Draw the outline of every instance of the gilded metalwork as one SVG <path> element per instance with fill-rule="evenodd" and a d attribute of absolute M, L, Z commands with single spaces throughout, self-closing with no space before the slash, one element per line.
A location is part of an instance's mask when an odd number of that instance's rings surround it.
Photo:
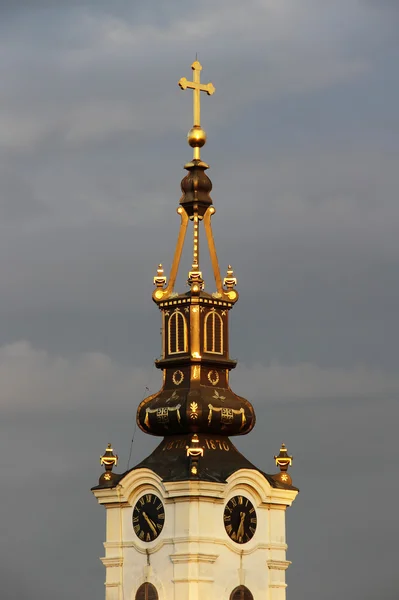
<path fill-rule="evenodd" d="M 176 390 L 174 390 L 171 396 L 166 399 L 165 402 L 165 403 L 169 403 L 170 401 L 174 401 L 179 399 L 179 396 Z"/>
<path fill-rule="evenodd" d="M 146 409 L 146 416 L 144 422 L 146 427 L 150 428 L 149 415 L 156 413 L 156 419 L 158 423 L 165 424 L 169 423 L 169 413 L 176 412 L 178 423 L 180 423 L 181 419 L 180 411 L 181 403 L 173 407 L 163 407 L 151 409 L 149 408 Z"/>
<path fill-rule="evenodd" d="M 213 369 L 208 372 L 207 377 L 209 381 L 212 385 L 216 386 L 219 381 L 219 375 L 217 371 Z"/>
<path fill-rule="evenodd" d="M 209 403 L 208 407 L 209 411 L 208 416 L 208 425 L 210 425 L 213 417 L 213 413 L 221 413 L 221 420 L 222 424 L 227 425 L 231 423 L 235 415 L 241 415 L 241 425 L 240 429 L 244 428 L 246 421 L 245 412 L 243 406 L 239 410 L 235 409 L 229 409 L 232 415 L 232 419 L 229 418 L 230 413 L 226 413 L 226 408 L 222 407 L 216 407 Z"/>
<path fill-rule="evenodd" d="M 106 471 L 112 471 L 113 467 L 117 465 L 118 461 L 118 456 L 113 453 L 113 449 L 110 443 L 109 443 L 106 448 L 105 452 L 100 458 L 100 464 L 103 465 Z"/>
<path fill-rule="evenodd" d="M 223 283 L 227 290 L 232 290 L 237 284 L 237 279 L 234 275 L 234 272 L 231 266 L 232 265 L 229 265 L 227 271 L 226 276 L 224 279 Z"/>
<path fill-rule="evenodd" d="M 198 403 L 194 402 L 191 402 L 189 407 L 191 412 L 190 413 L 190 419 L 194 420 L 198 419 Z"/>
<path fill-rule="evenodd" d="M 193 81 L 188 81 L 184 76 L 179 80 L 178 84 L 182 90 L 189 89 L 193 89 L 193 127 L 188 134 L 188 141 L 190 146 L 193 147 L 193 160 L 200 160 L 200 149 L 206 142 L 206 134 L 200 125 L 200 93 L 204 91 L 208 95 L 213 95 L 215 88 L 212 83 L 205 84 L 201 84 L 200 77 L 202 66 L 197 60 L 192 63 L 191 67 L 193 71 Z"/>
<path fill-rule="evenodd" d="M 224 349 L 223 346 L 223 331 L 224 327 L 223 320 L 219 313 L 213 307 L 206 316 L 204 320 L 204 351 L 211 354 L 223 354 Z"/>
<path fill-rule="evenodd" d="M 285 472 L 287 471 L 289 466 L 292 466 L 293 456 L 288 456 L 288 451 L 284 443 L 282 443 L 279 454 L 276 456 L 274 456 L 275 461 L 277 466 L 279 466 L 280 470 L 280 471 Z"/>
<path fill-rule="evenodd" d="M 172 295 L 180 262 L 189 219 L 187 212 L 182 207 L 178 207 L 177 212 L 181 217 L 181 223 L 173 260 L 169 280 L 167 287 L 163 289 L 159 287 L 153 292 L 153 297 L 154 301 L 159 302 L 168 298 Z"/>
<path fill-rule="evenodd" d="M 166 278 L 164 274 L 164 270 L 162 264 L 159 264 L 157 271 L 157 274 L 154 278 L 154 286 L 155 284 L 157 288 L 162 288 L 165 286 L 167 278 Z"/>
<path fill-rule="evenodd" d="M 172 380 L 175 385 L 178 386 L 182 383 L 184 379 L 184 375 L 182 371 L 181 370 L 177 370 L 173 373 L 172 378 Z"/>
<path fill-rule="evenodd" d="M 204 455 L 204 450 L 203 448 L 199 446 L 199 439 L 197 434 L 194 434 L 191 440 L 191 446 L 186 446 L 186 452 L 187 456 L 195 457 L 199 457 Z"/>
<path fill-rule="evenodd" d="M 287 472 L 289 466 L 292 466 L 293 456 L 290 456 L 286 447 L 284 443 L 282 443 L 279 454 L 274 457 L 276 464 L 280 469 L 280 472 L 274 475 L 273 474 L 273 478 L 287 485 L 292 485 L 292 479 L 291 475 Z"/>

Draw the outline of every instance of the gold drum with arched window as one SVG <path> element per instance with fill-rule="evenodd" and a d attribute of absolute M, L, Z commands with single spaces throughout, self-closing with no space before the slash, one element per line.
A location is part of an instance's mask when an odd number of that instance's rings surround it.
<path fill-rule="evenodd" d="M 237 587 L 233 590 L 233 591 L 230 596 L 230 600 L 253 600 L 253 596 L 249 589 L 242 585 Z"/>
<path fill-rule="evenodd" d="M 186 320 L 183 314 L 177 309 L 169 318 L 168 329 L 168 354 L 177 354 L 187 352 L 187 329 Z"/>
<path fill-rule="evenodd" d="M 215 310 L 211 310 L 206 316 L 204 322 L 204 349 L 206 353 L 223 354 L 223 322 L 222 318 Z"/>

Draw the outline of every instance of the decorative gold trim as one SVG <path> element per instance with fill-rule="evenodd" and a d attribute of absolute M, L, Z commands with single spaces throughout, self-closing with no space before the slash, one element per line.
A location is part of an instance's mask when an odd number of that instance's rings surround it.
<path fill-rule="evenodd" d="M 241 407 L 239 410 L 225 407 L 215 407 L 210 404 L 208 406 L 209 410 L 208 417 L 208 425 L 210 425 L 212 420 L 213 412 L 222 412 L 222 418 L 225 418 L 226 422 L 225 424 L 230 424 L 232 421 L 233 415 L 237 415 L 241 414 L 241 425 L 240 430 L 243 429 L 246 423 L 246 420 L 244 408 Z"/>
<path fill-rule="evenodd" d="M 190 351 L 192 358 L 201 358 L 200 331 L 200 313 L 199 308 L 197 302 L 199 298 L 192 298 L 192 303 L 190 307 L 190 342 L 191 346 Z"/>
<path fill-rule="evenodd" d="M 169 319 L 168 324 L 168 355 L 181 354 L 187 352 L 188 337 L 187 332 L 187 325 L 186 318 L 178 307 L 172 314 Z M 183 349 L 179 349 L 179 317 L 182 321 L 183 325 Z M 176 328 L 175 329 L 176 341 L 176 350 L 172 350 L 171 341 L 171 335 L 172 327 Z"/>
<path fill-rule="evenodd" d="M 224 350 L 223 345 L 224 323 L 222 317 L 216 311 L 213 307 L 205 316 L 204 323 L 204 351 L 211 354 L 215 354 L 222 355 Z M 220 323 L 220 351 L 214 349 L 217 347 L 216 329 L 216 319 L 219 319 Z M 211 340 L 208 339 L 207 327 L 208 319 L 212 317 L 211 332 L 212 330 Z M 212 346 L 208 347 L 209 341 L 210 341 Z"/>
<path fill-rule="evenodd" d="M 208 372 L 207 377 L 209 381 L 212 385 L 216 386 L 220 379 L 219 374 L 216 370 L 213 369 Z"/>
<path fill-rule="evenodd" d="M 172 378 L 172 380 L 175 385 L 177 386 L 181 384 L 183 382 L 184 378 L 184 374 L 181 370 L 177 370 L 173 373 Z"/>
<path fill-rule="evenodd" d="M 224 291 L 222 286 L 222 282 L 217 254 L 211 225 L 211 216 L 216 212 L 214 207 L 210 206 L 206 211 L 203 219 L 204 227 L 207 239 L 210 256 L 215 280 L 217 293 L 222 296 L 224 295 Z"/>
<path fill-rule="evenodd" d="M 189 406 L 189 407 L 191 411 L 190 415 L 190 419 L 195 420 L 199 419 L 198 418 L 198 403 L 196 402 L 191 402 Z"/>
<path fill-rule="evenodd" d="M 157 422 L 163 424 L 167 424 L 169 421 L 169 412 L 177 412 L 177 418 L 179 425 L 181 421 L 180 409 L 182 404 L 179 404 L 174 407 L 161 407 L 153 409 L 147 408 L 146 410 L 146 414 L 144 422 L 147 428 L 150 428 L 149 418 L 149 414 L 156 413 Z"/>

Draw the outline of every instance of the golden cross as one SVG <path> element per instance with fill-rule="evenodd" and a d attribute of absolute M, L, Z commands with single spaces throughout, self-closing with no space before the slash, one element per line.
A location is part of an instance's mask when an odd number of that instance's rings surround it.
<path fill-rule="evenodd" d="M 194 72 L 193 79 L 192 83 L 184 77 L 179 80 L 178 84 L 182 90 L 188 89 L 193 89 L 193 112 L 194 126 L 200 126 L 200 93 L 201 91 L 205 92 L 209 95 L 211 95 L 215 92 L 215 88 L 212 83 L 205 84 L 201 84 L 200 79 L 200 73 L 202 69 L 202 65 L 197 60 L 190 66 Z"/>

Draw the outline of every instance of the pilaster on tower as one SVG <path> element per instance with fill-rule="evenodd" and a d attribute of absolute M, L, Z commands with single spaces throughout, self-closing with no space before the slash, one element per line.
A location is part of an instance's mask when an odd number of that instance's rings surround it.
<path fill-rule="evenodd" d="M 162 355 L 154 364 L 164 372 L 162 388 L 142 401 L 137 408 L 137 425 L 146 433 L 163 438 L 153 452 L 133 468 L 119 475 L 113 471 L 118 459 L 110 445 L 100 460 L 105 470 L 92 492 L 107 511 L 107 533 L 103 563 L 106 568 L 106 600 L 206 600 L 217 597 L 223 600 L 251 600 L 266 597 L 270 600 L 286 600 L 285 571 L 290 563 L 286 559 L 285 511 L 293 502 L 298 492 L 288 471 L 292 458 L 283 444 L 275 461 L 281 472 L 269 475 L 255 466 L 236 449 L 229 437 L 249 433 L 255 425 L 255 411 L 248 400 L 234 393 L 229 384 L 229 373 L 236 365 L 229 352 L 229 314 L 238 299 L 237 280 L 230 264 L 222 281 L 210 219 L 216 213 L 211 196 L 212 183 L 206 172 L 209 166 L 202 161 L 200 152 L 207 139 L 200 122 L 200 104 L 201 92 L 211 95 L 216 91 L 212 83 L 202 84 L 200 78 L 202 67 L 197 60 L 192 64 L 193 82 L 183 78 L 179 81 L 180 88 L 193 90 L 193 125 L 188 134 L 188 143 L 193 149 L 193 159 L 185 165 L 187 173 L 180 183 L 182 193 L 177 211 L 180 218 L 180 227 L 169 276 L 160 263 L 155 276 L 153 298 L 161 312 L 163 325 Z M 187 231 L 192 226 L 192 259 L 188 269 L 187 290 L 178 292 L 175 287 Z M 207 246 L 210 255 L 215 288 L 208 292 L 207 281 L 201 268 L 201 254 Z"/>

